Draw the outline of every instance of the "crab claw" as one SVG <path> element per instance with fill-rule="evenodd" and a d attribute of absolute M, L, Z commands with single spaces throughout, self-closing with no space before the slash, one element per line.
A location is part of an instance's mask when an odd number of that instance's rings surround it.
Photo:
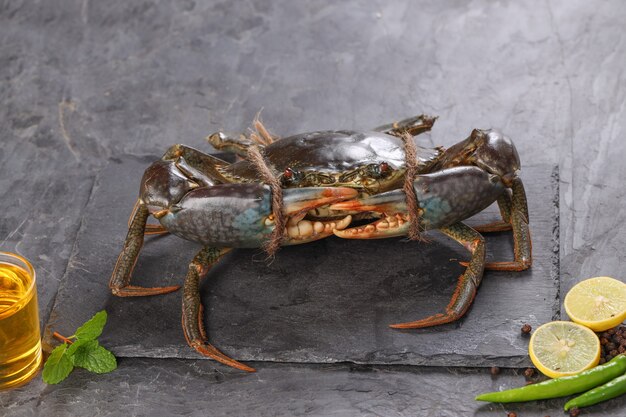
<path fill-rule="evenodd" d="M 472 165 L 445 169 L 430 174 L 418 175 L 413 183 L 419 206 L 419 224 L 424 230 L 440 228 L 451 225 L 468 218 L 483 210 L 496 200 L 504 192 L 504 186 L 500 177 Z M 356 200 L 339 202 L 331 205 L 330 210 L 383 213 L 383 218 L 368 225 L 334 231 L 336 236 L 351 239 L 371 239 L 402 236 L 408 232 L 409 223 L 405 193 L 401 190 L 395 190 Z"/>
<path fill-rule="evenodd" d="M 183 238 L 204 244 L 219 247 L 250 248 L 260 247 L 268 238 L 275 226 L 271 208 L 272 200 L 269 187 L 261 184 L 220 184 L 209 187 L 202 187 L 191 190 L 177 203 L 154 214 L 169 231 Z M 342 187 L 331 188 L 319 187 L 288 189 L 283 190 L 283 212 L 288 218 L 286 234 L 283 244 L 303 243 L 331 235 L 334 228 L 343 228 L 349 225 L 351 218 L 347 215 L 342 221 L 326 222 L 312 222 L 304 219 L 308 211 L 320 207 L 356 197 L 357 193 L 354 189 Z"/>

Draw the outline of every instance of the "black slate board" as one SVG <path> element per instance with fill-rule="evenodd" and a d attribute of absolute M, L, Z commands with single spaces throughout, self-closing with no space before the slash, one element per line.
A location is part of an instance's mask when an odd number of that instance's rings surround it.
<path fill-rule="evenodd" d="M 428 329 L 401 331 L 388 328 L 388 324 L 413 320 L 441 311 L 448 302 L 462 268 L 455 260 L 467 259 L 467 254 L 459 245 L 436 232 L 429 234 L 430 243 L 408 242 L 404 239 L 353 241 L 331 238 L 306 245 L 283 248 L 269 265 L 260 250 L 235 250 L 211 271 L 202 288 L 206 322 L 211 342 L 226 353 L 241 361 L 304 362 L 328 363 L 349 361 L 359 363 L 484 366 L 527 366 L 527 340 L 519 335 L 522 322 L 536 326 L 558 316 L 558 210 L 556 206 L 558 181 L 555 166 L 526 166 L 522 174 L 529 198 L 534 255 L 532 270 L 512 273 L 486 272 L 473 306 L 464 319 L 455 323 Z M 110 319 L 100 341 L 120 357 L 160 357 L 199 358 L 186 344 L 180 326 L 181 293 L 139 298 L 118 298 L 111 295 L 107 283 L 127 230 L 126 222 L 136 198 L 139 180 L 144 169 L 155 157 L 128 157 L 113 160 L 98 176 L 46 332 L 49 341 L 50 329 L 67 335 L 98 310 L 107 309 Z M 172 236 L 148 237 L 135 271 L 134 283 L 147 286 L 181 284 L 189 262 L 199 249 L 198 245 Z M 512 258 L 512 240 L 508 232 L 487 236 L 488 258 L 502 260 Z M 468 223 L 482 223 L 497 219 L 497 209 L 492 207 Z"/>

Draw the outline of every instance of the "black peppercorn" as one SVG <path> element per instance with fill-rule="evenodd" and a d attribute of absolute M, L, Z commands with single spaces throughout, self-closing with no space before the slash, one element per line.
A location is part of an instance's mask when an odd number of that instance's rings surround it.
<path fill-rule="evenodd" d="M 524 372 L 524 376 L 527 378 L 532 378 L 534 376 L 535 372 L 533 368 L 526 368 Z"/>

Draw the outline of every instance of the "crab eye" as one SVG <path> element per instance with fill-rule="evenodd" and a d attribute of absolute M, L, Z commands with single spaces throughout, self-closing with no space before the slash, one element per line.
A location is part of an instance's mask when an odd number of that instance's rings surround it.
<path fill-rule="evenodd" d="M 378 179 L 386 177 L 392 170 L 391 166 L 386 162 L 382 162 L 378 164 L 372 164 L 367 166 L 367 173 L 371 178 Z"/>
<path fill-rule="evenodd" d="M 282 180 L 283 184 L 287 185 L 291 185 L 299 183 L 301 181 L 302 177 L 301 173 L 297 171 L 292 170 L 291 168 L 286 168 L 283 173 L 282 176 Z"/>

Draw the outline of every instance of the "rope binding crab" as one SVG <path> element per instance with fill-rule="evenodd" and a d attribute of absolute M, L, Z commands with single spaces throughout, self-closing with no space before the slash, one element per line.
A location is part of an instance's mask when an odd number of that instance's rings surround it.
<path fill-rule="evenodd" d="M 419 224 L 419 220 L 421 211 L 413 183 L 417 173 L 417 149 L 412 137 L 408 132 L 400 136 L 404 144 L 406 172 L 403 187 L 406 198 L 406 202 L 408 207 L 409 227 L 408 236 L 409 240 L 422 240 L 421 232 Z"/>
<path fill-rule="evenodd" d="M 271 206 L 272 210 L 272 215 L 275 225 L 275 227 L 269 239 L 263 246 L 263 248 L 270 258 L 274 256 L 281 244 L 285 231 L 287 220 L 283 213 L 283 194 L 280 181 L 273 166 L 266 159 L 263 155 L 258 145 L 252 145 L 248 151 L 248 159 L 254 166 L 262 181 L 270 187 L 272 198 Z M 249 137 L 255 142 L 262 145 L 270 145 L 275 139 L 267 130 L 257 117 L 254 122 L 255 131 Z"/>

